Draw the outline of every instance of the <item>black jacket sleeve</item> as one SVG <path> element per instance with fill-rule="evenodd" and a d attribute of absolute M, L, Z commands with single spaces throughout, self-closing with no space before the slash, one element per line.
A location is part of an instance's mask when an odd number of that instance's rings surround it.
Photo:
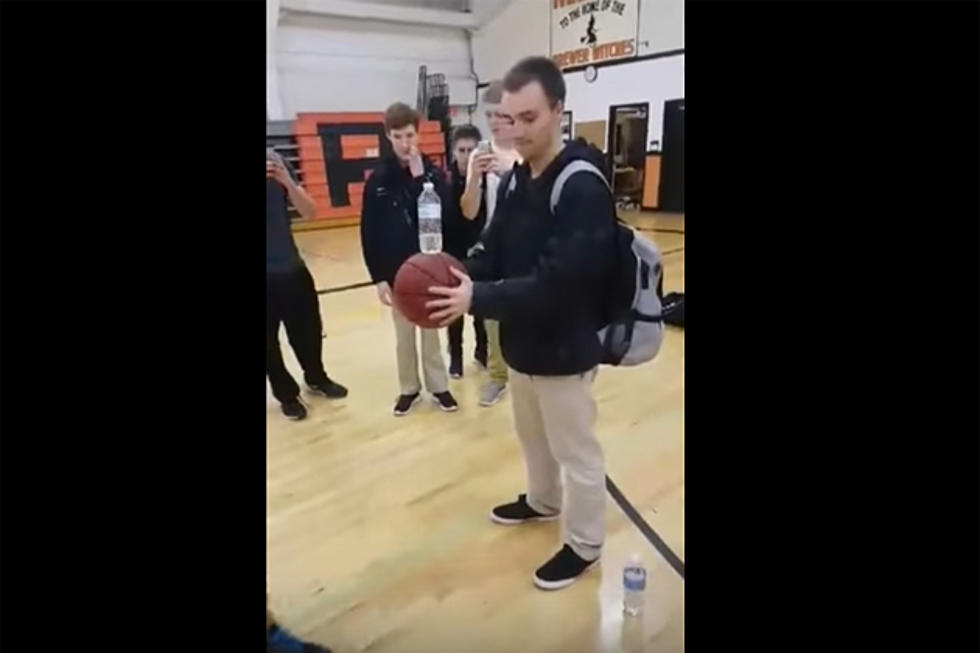
<path fill-rule="evenodd" d="M 379 245 L 377 241 L 378 233 L 379 208 L 377 204 L 375 185 L 372 181 L 373 175 L 364 186 L 362 200 L 362 210 L 360 224 L 361 241 L 364 260 L 372 282 L 376 284 L 385 280 L 384 272 L 382 268 L 381 259 L 382 254 L 379 250 Z"/>
<path fill-rule="evenodd" d="M 472 311 L 483 317 L 500 321 L 523 320 L 551 317 L 582 299 L 582 292 L 599 286 L 607 274 L 613 247 L 615 224 L 614 208 L 608 189 L 601 180 L 589 173 L 579 173 L 572 176 L 565 185 L 554 216 L 555 228 L 531 274 L 519 278 L 474 282 Z M 490 253 L 495 256 L 493 247 L 498 244 L 492 234 L 497 215 L 491 223 Z"/>

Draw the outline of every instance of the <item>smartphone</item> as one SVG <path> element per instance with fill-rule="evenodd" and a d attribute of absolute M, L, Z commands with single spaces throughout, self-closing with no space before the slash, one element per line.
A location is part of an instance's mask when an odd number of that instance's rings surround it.
<path fill-rule="evenodd" d="M 267 162 L 282 162 L 282 157 L 272 148 L 267 148 Z"/>
<path fill-rule="evenodd" d="M 475 154 L 486 154 L 492 152 L 492 147 L 490 141 L 486 140 L 481 140 L 478 144 L 475 150 Z"/>

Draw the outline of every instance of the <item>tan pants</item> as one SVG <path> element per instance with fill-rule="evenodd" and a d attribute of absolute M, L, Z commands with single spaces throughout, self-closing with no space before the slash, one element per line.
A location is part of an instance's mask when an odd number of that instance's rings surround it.
<path fill-rule="evenodd" d="M 487 333 L 488 349 L 488 370 L 490 380 L 501 385 L 506 385 L 508 380 L 508 368 L 503 358 L 500 346 L 499 322 L 491 320 L 485 320 L 485 328 Z"/>
<path fill-rule="evenodd" d="M 597 370 L 573 376 L 530 376 L 511 370 L 511 400 L 516 430 L 524 453 L 527 475 L 527 502 L 535 510 L 544 514 L 563 512 L 563 539 L 582 559 L 593 560 L 599 557 L 604 539 L 605 478 L 603 453 L 595 434 L 596 404 L 591 391 Z M 563 498 L 562 469 L 565 483 Z"/>
<path fill-rule="evenodd" d="M 448 391 L 448 376 L 441 351 L 438 330 L 418 328 L 404 317 L 393 306 L 392 313 L 395 326 L 397 362 L 400 394 L 409 395 L 422 391 L 418 371 L 418 355 L 416 341 L 416 330 L 421 332 L 422 365 L 426 389 L 432 394 Z"/>

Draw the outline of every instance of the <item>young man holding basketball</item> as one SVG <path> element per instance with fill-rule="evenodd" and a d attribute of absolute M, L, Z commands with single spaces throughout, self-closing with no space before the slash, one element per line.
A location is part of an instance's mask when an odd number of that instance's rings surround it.
<path fill-rule="evenodd" d="M 478 128 L 472 125 L 461 125 L 454 130 L 452 138 L 453 163 L 450 173 L 450 183 L 453 201 L 446 208 L 446 231 L 444 241 L 444 250 L 461 261 L 465 260 L 468 252 L 478 241 L 486 222 L 486 210 L 482 205 L 474 219 L 464 216 L 459 202 L 468 187 L 468 176 L 469 162 L 473 153 L 481 139 L 481 134 Z M 447 328 L 450 356 L 450 378 L 461 378 L 463 374 L 463 361 L 462 346 L 464 318 L 462 317 Z M 473 322 L 476 341 L 474 357 L 482 367 L 487 368 L 487 333 L 482 319 L 474 315 Z"/>
<path fill-rule="evenodd" d="M 503 92 L 502 80 L 493 80 L 489 85 L 483 96 L 486 114 L 492 137 L 490 152 L 476 152 L 470 157 L 466 188 L 460 201 L 462 212 L 467 219 L 478 221 L 485 215 L 484 231 L 491 223 L 495 212 L 498 187 L 503 175 L 522 160 L 521 154 L 515 149 L 509 131 L 513 122 L 499 110 Z M 499 325 L 496 320 L 485 320 L 489 349 L 488 371 L 490 377 L 480 390 L 479 404 L 483 406 L 491 406 L 497 403 L 505 392 L 508 380 L 508 369 L 503 357 L 500 342 Z"/>
<path fill-rule="evenodd" d="M 306 417 L 308 411 L 299 398 L 300 389 L 284 365 L 279 344 L 279 326 L 284 324 L 289 341 L 304 372 L 304 379 L 311 392 L 330 398 L 342 398 L 348 394 L 347 389 L 331 380 L 325 372 L 322 360 L 322 327 L 318 299 L 311 274 L 299 254 L 292 234 L 288 212 L 288 202 L 292 203 L 303 217 L 312 218 L 314 213 L 314 201 L 297 182 L 295 170 L 271 149 L 267 155 L 267 374 L 274 396 L 280 403 L 283 414 L 289 419 L 300 420 Z"/>
<path fill-rule="evenodd" d="M 419 113 L 403 103 L 394 103 L 384 113 L 384 127 L 392 152 L 383 158 L 364 185 L 360 228 L 364 259 L 382 305 L 391 307 L 396 337 L 396 355 L 400 392 L 393 411 L 396 416 L 406 415 L 421 399 L 421 386 L 418 370 L 418 353 L 416 345 L 416 327 L 392 305 L 392 288 L 397 271 L 406 260 L 420 251 L 418 227 L 418 198 L 422 191 L 424 182 L 432 182 L 441 200 L 444 224 L 447 208 L 451 200 L 444 174 L 418 150 Z M 443 411 L 450 412 L 457 410 L 458 405 L 448 389 L 448 378 L 441 351 L 437 329 L 421 329 L 422 364 L 426 388 Z"/>
<path fill-rule="evenodd" d="M 501 112 L 514 121 L 512 132 L 515 145 L 525 161 L 500 183 L 495 217 L 481 241 L 484 247 L 466 262 L 471 278 L 456 272 L 462 283 L 454 288 L 434 288 L 429 291 L 445 298 L 430 301 L 431 318 L 449 321 L 468 311 L 499 321 L 504 358 L 512 370 L 511 379 L 514 423 L 525 457 L 528 489 L 514 502 L 498 506 L 491 511 L 492 520 L 503 525 L 555 519 L 564 512 L 563 548 L 533 574 L 534 585 L 546 590 L 565 587 L 598 562 L 604 538 L 605 475 L 603 454 L 595 433 L 596 407 L 591 388 L 602 356 L 597 331 L 601 325 L 601 299 L 613 260 L 615 227 L 614 207 L 609 189 L 599 177 L 589 173 L 575 173 L 564 187 L 553 213 L 550 202 L 552 187 L 560 171 L 574 159 L 586 159 L 603 170 L 604 165 L 582 142 L 563 145 L 559 132 L 565 94 L 563 76 L 550 59 L 534 57 L 520 61 L 506 74 Z M 566 483 L 563 496 L 562 467 Z"/>

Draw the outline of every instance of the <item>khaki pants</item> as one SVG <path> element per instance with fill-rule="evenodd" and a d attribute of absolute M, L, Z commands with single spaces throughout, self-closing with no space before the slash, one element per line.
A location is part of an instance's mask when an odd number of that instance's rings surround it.
<path fill-rule="evenodd" d="M 516 430 L 524 453 L 527 475 L 527 502 L 535 510 L 544 514 L 563 512 L 563 539 L 582 559 L 593 560 L 599 557 L 604 539 L 605 478 L 603 453 L 595 434 L 596 407 L 591 388 L 597 373 L 595 369 L 583 374 L 568 376 L 530 376 L 511 370 L 511 400 Z M 563 498 L 562 469 L 565 483 Z"/>
<path fill-rule="evenodd" d="M 422 391 L 418 371 L 418 355 L 416 341 L 416 331 L 421 331 L 422 364 L 426 390 L 434 394 L 448 391 L 448 375 L 441 352 L 438 330 L 418 328 L 404 317 L 393 306 L 392 313 L 395 326 L 397 362 L 400 394 L 409 395 Z"/>
<path fill-rule="evenodd" d="M 488 370 L 490 380 L 501 385 L 506 385 L 508 380 L 508 368 L 503 358 L 500 346 L 499 322 L 491 320 L 485 320 L 485 329 L 487 334 L 488 350 Z"/>

